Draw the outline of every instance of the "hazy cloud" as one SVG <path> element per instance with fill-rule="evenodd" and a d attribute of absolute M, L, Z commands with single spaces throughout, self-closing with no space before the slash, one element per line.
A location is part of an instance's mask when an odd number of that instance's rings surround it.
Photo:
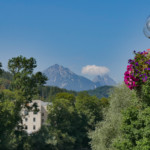
<path fill-rule="evenodd" d="M 110 70 L 106 67 L 102 66 L 90 65 L 88 65 L 82 68 L 82 74 L 93 75 L 104 75 L 108 73 L 109 71 Z"/>

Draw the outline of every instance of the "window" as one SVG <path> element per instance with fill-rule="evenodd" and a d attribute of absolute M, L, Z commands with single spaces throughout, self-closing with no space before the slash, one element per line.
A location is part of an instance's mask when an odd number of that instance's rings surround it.
<path fill-rule="evenodd" d="M 33 130 L 37 129 L 36 128 L 35 124 L 33 127 Z"/>
<path fill-rule="evenodd" d="M 44 113 L 42 113 L 42 116 L 44 116 Z"/>
<path fill-rule="evenodd" d="M 34 110 L 33 113 L 35 115 L 38 113 L 37 110 Z"/>
<path fill-rule="evenodd" d="M 44 123 L 44 119 L 42 119 L 42 123 Z"/>
<path fill-rule="evenodd" d="M 26 131 L 28 128 L 28 126 L 25 126 Z"/>
<path fill-rule="evenodd" d="M 37 121 L 36 120 L 36 118 L 33 118 L 33 122 Z"/>
<path fill-rule="evenodd" d="M 24 110 L 24 115 L 28 115 L 28 111 L 26 110 Z"/>
<path fill-rule="evenodd" d="M 35 110 L 34 109 L 33 114 L 37 114 L 37 111 Z"/>
<path fill-rule="evenodd" d="M 25 118 L 25 122 L 29 121 L 28 120 L 28 118 Z"/>

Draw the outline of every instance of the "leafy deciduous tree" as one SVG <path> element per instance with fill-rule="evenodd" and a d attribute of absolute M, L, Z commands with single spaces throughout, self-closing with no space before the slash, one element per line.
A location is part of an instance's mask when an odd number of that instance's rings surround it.
<path fill-rule="evenodd" d="M 18 57 L 10 59 L 8 63 L 8 68 L 11 73 L 12 73 L 13 78 L 11 84 L 11 91 L 7 90 L 3 91 L 4 90 L 1 91 L 0 104 L 0 148 L 3 149 L 7 149 L 3 146 L 7 146 L 8 138 L 11 133 L 14 132 L 18 124 L 20 124 L 22 116 L 21 116 L 20 112 L 23 107 L 27 107 L 28 109 L 27 104 L 31 101 L 33 96 L 37 93 L 37 90 L 38 86 L 44 84 L 47 78 L 40 72 L 38 72 L 34 74 L 33 71 L 36 66 L 36 62 L 34 58 L 30 58 L 28 59 L 22 56 L 18 56 Z M 1 71 L 1 63 L 0 65 L 0 73 Z M 8 142 L 11 143 L 11 141 Z"/>
<path fill-rule="evenodd" d="M 91 139 L 91 143 L 90 143 L 93 150 L 115 150 L 115 148 L 113 146 L 113 141 L 121 135 L 120 127 L 122 122 L 122 116 L 121 112 L 132 104 L 132 100 L 135 101 L 137 100 L 136 95 L 134 91 L 130 91 L 125 85 L 121 85 L 115 88 L 110 96 L 109 100 L 110 104 L 108 109 L 104 112 L 104 120 L 98 123 L 95 130 L 89 133 L 89 135 Z"/>

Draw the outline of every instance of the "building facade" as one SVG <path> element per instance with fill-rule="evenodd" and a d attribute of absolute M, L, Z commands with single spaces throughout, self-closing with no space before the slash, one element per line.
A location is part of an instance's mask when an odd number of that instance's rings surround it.
<path fill-rule="evenodd" d="M 23 109 L 22 112 L 23 116 L 22 121 L 23 126 L 25 131 L 30 134 L 30 133 L 38 131 L 41 127 L 42 125 L 46 124 L 48 112 L 47 111 L 48 104 L 49 106 L 51 103 L 40 101 L 42 100 L 33 100 L 32 103 L 28 104 L 30 105 L 28 106 L 37 105 L 37 107 L 38 111 L 28 111 L 27 109 Z"/>

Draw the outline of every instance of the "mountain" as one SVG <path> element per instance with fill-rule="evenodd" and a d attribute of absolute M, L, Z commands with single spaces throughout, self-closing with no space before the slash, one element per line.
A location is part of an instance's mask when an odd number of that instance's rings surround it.
<path fill-rule="evenodd" d="M 98 87 L 108 85 L 112 85 L 110 86 L 116 85 L 116 82 L 111 78 L 107 75 L 103 76 L 96 76 L 92 81 L 82 76 L 80 76 L 74 73 L 70 70 L 69 69 L 64 67 L 57 64 L 51 66 L 44 71 L 43 72 L 48 78 L 46 85 L 51 86 L 56 86 L 60 88 L 64 88 L 68 90 L 81 91 L 87 90 L 94 89 Z"/>
<path fill-rule="evenodd" d="M 96 87 L 98 87 L 106 85 L 116 85 L 116 82 L 111 78 L 107 75 L 101 76 L 100 75 L 96 76 L 93 80 L 94 84 L 95 82 Z"/>
<path fill-rule="evenodd" d="M 61 88 L 64 88 L 68 90 L 72 90 L 79 91 L 93 89 L 95 88 L 95 84 L 90 80 L 84 77 L 78 75 L 74 73 L 70 70 L 69 69 L 64 67 L 57 64 L 56 64 L 43 71 L 43 72 L 48 78 L 48 80 L 46 84 L 46 85 L 53 86 L 57 86 Z"/>

